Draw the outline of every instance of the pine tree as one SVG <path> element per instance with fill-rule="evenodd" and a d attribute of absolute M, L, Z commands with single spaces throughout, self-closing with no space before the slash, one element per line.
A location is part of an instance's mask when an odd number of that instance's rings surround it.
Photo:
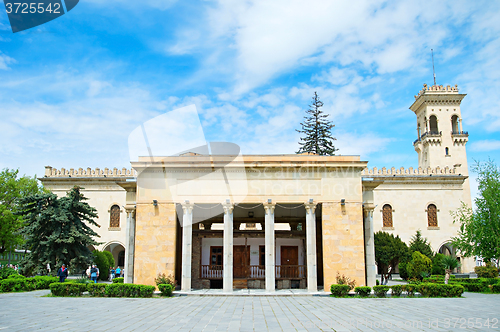
<path fill-rule="evenodd" d="M 300 147 L 298 153 L 313 153 L 319 155 L 334 155 L 337 150 L 333 144 L 333 141 L 337 139 L 331 135 L 331 130 L 334 126 L 330 120 L 328 120 L 328 114 L 324 114 L 321 108 L 324 104 L 320 100 L 318 95 L 315 91 L 312 105 L 309 105 L 310 108 L 305 112 L 308 114 L 304 117 L 305 121 L 301 123 L 302 129 L 296 131 L 305 135 L 305 137 L 301 137 L 299 143 Z"/>
<path fill-rule="evenodd" d="M 434 255 L 431 247 L 427 239 L 423 237 L 421 231 L 417 230 L 415 235 L 411 238 L 409 245 L 410 254 L 416 251 L 417 251 L 431 259 Z"/>
<path fill-rule="evenodd" d="M 88 226 L 91 225 L 100 227 L 94 220 L 97 216 L 96 210 L 84 201 L 88 199 L 80 192 L 81 188 L 76 186 L 64 197 L 58 198 L 54 193 L 47 193 L 29 196 L 21 200 L 22 214 L 25 224 L 20 233 L 26 238 L 26 248 L 31 251 L 22 262 L 23 273 L 28 274 L 44 271 L 49 263 L 54 271 L 63 264 L 74 270 L 82 270 L 92 262 L 94 256 L 87 246 L 99 244 L 92 238 L 100 236 Z"/>

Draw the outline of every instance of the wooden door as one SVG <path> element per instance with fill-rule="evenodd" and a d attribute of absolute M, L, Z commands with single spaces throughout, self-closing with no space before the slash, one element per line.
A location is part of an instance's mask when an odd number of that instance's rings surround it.
<path fill-rule="evenodd" d="M 250 250 L 249 246 L 233 246 L 233 268 L 234 266 L 233 275 L 234 278 L 246 278 L 248 275 L 248 270 L 250 263 Z"/>
<path fill-rule="evenodd" d="M 281 246 L 281 278 L 297 278 L 299 273 L 298 268 L 298 246 Z"/>

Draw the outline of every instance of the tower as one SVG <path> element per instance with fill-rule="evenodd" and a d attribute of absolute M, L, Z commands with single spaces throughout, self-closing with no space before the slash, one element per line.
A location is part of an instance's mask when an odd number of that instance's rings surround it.
<path fill-rule="evenodd" d="M 434 168 L 438 167 L 442 168 L 447 167 L 451 169 L 455 168 L 458 172 L 464 175 L 468 174 L 467 168 L 466 145 L 468 138 L 468 133 L 463 131 L 460 107 L 461 101 L 467 94 L 460 94 L 456 85 L 453 87 L 448 86 L 446 87 L 434 85 L 429 87 L 424 83 L 424 87 L 415 98 L 415 102 L 409 107 L 417 115 L 417 138 L 414 142 L 414 146 L 415 150 L 418 154 L 418 161 L 419 167 L 425 168 L 429 167 Z"/>
<path fill-rule="evenodd" d="M 466 150 L 466 144 L 468 140 L 468 132 L 463 131 L 460 106 L 462 101 L 466 94 L 460 94 L 457 85 L 453 86 L 455 87 L 438 85 L 429 86 L 425 83 L 423 88 L 415 97 L 415 101 L 410 107 L 417 117 L 417 138 L 413 143 L 415 150 L 418 154 L 418 166 L 424 168 L 434 168 L 438 167 L 442 169 L 446 167 L 454 169 L 456 174 L 468 176 L 468 170 Z M 471 200 L 469 183 L 469 179 L 465 179 L 463 186 L 464 192 L 463 201 L 467 203 L 471 206 Z"/>

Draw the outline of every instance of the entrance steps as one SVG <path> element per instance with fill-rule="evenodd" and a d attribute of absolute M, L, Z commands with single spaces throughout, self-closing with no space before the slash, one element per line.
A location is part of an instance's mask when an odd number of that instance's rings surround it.
<path fill-rule="evenodd" d="M 233 279 L 233 288 L 236 289 L 247 289 L 248 287 L 248 280 L 246 279 Z"/>

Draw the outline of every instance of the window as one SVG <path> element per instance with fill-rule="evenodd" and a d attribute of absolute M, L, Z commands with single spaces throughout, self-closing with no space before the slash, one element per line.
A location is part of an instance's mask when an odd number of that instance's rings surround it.
<path fill-rule="evenodd" d="M 392 211 L 392 207 L 388 204 L 385 204 L 383 207 L 382 212 L 383 210 L 383 227 L 393 227 Z"/>
<path fill-rule="evenodd" d="M 430 204 L 427 209 L 428 225 L 430 227 L 436 227 L 438 226 L 437 219 L 437 209 L 435 205 L 434 204 Z"/>
<path fill-rule="evenodd" d="M 259 265 L 264 266 L 265 266 L 265 246 L 261 246 L 263 245 L 259 246 Z"/>
<path fill-rule="evenodd" d="M 457 115 L 453 115 L 451 119 L 452 123 L 452 133 L 454 134 L 458 134 L 459 132 L 459 124 L 458 117 Z"/>
<path fill-rule="evenodd" d="M 445 155 L 448 156 L 449 156 L 449 149 L 447 146 L 445 149 Z"/>
<path fill-rule="evenodd" d="M 438 126 L 437 117 L 433 115 L 431 115 L 429 119 L 430 130 L 430 134 L 438 135 L 439 133 Z"/>
<path fill-rule="evenodd" d="M 223 247 L 221 246 L 212 246 L 211 249 L 211 255 L 210 266 L 215 266 L 219 265 L 219 266 L 223 265 Z"/>
<path fill-rule="evenodd" d="M 114 228 L 115 227 L 120 227 L 120 209 L 118 205 L 113 205 L 110 210 L 110 227 Z"/>

